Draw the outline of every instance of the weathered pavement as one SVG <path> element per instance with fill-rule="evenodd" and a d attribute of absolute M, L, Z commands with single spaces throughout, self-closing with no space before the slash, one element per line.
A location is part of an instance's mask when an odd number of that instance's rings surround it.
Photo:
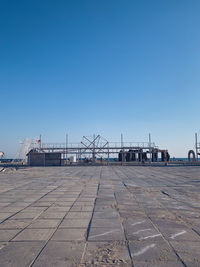
<path fill-rule="evenodd" d="M 190 266 L 200 266 L 200 167 L 121 167 L 117 166 L 109 167 L 77 167 L 27 168 L 16 171 L 0 173 L 0 266 L 59 266 Z"/>

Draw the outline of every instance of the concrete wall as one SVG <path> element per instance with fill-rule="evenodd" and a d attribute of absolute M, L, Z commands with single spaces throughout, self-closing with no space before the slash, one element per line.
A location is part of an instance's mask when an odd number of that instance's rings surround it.
<path fill-rule="evenodd" d="M 61 166 L 61 153 L 45 153 L 45 166 Z"/>
<path fill-rule="evenodd" d="M 28 165 L 31 166 L 61 166 L 61 153 L 44 153 L 30 152 L 28 155 Z"/>
<path fill-rule="evenodd" d="M 45 154 L 43 153 L 29 153 L 28 158 L 28 165 L 31 166 L 45 166 Z"/>

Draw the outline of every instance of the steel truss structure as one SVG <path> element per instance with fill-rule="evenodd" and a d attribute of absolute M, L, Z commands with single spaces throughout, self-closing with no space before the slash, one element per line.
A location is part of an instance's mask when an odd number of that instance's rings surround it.
<path fill-rule="evenodd" d="M 93 162 L 100 161 L 110 161 L 112 157 L 112 159 L 118 160 L 123 162 L 128 161 L 157 161 L 159 151 L 162 155 L 161 156 L 166 158 L 167 150 L 161 150 L 156 146 L 154 142 L 151 142 L 151 138 L 149 136 L 149 142 L 110 142 L 101 136 L 99 135 L 95 135 L 91 136 L 83 136 L 83 137 L 80 143 L 46 143 L 42 143 L 37 149 L 38 152 L 49 153 L 54 152 L 58 152 L 62 154 L 62 159 L 67 159 L 74 154 L 79 162 L 84 161 L 89 161 Z M 134 154 L 134 159 L 132 158 Z"/>

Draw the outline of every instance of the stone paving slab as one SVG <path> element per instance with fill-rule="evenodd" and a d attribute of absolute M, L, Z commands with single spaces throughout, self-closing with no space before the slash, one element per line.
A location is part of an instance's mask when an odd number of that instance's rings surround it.
<path fill-rule="evenodd" d="M 45 208 L 47 207 L 29 207 L 31 206 L 28 207 L 24 209 L 23 208 L 23 212 L 29 212 L 30 214 L 30 212 L 34 213 L 39 214 L 47 209 Z"/>
<path fill-rule="evenodd" d="M 0 224 L 0 229 L 23 229 L 31 223 L 31 219 L 21 219 L 15 220 L 11 218 L 12 219 L 9 219 Z"/>
<path fill-rule="evenodd" d="M 143 262 L 139 261 L 141 262 L 134 261 L 134 267 L 156 267 L 154 266 L 159 267 L 183 267 L 183 264 L 179 261 L 172 261 L 169 260 L 165 261 L 156 261 L 156 263 L 152 262 Z M 193 267 L 195 266 L 194 264 Z"/>
<path fill-rule="evenodd" d="M 174 239 L 184 241 L 198 241 L 199 239 L 199 235 L 196 234 L 192 229 L 188 229 L 188 227 L 184 224 L 180 222 L 180 223 L 175 222 L 164 219 L 165 220 L 156 220 L 155 223 L 158 227 L 159 229 L 165 237 L 169 241 Z"/>
<path fill-rule="evenodd" d="M 20 230 L 18 229 L 1 229 L 0 232 L 0 241 L 8 241 L 12 239 L 17 233 L 19 233 Z"/>
<path fill-rule="evenodd" d="M 178 262 L 178 259 L 176 255 L 172 249 L 163 239 L 157 240 L 152 239 L 154 240 L 134 241 L 129 242 L 129 246 L 132 258 L 133 258 L 133 262 L 137 261 L 148 262 L 152 264 L 161 261 L 166 261 L 166 260 Z"/>
<path fill-rule="evenodd" d="M 15 215 L 11 217 L 13 218 L 11 219 L 21 219 L 19 220 L 24 219 L 33 219 L 39 216 L 41 212 L 20 212 Z"/>
<path fill-rule="evenodd" d="M 83 259 L 81 261 L 81 266 L 122 266 L 126 267 L 131 266 L 131 262 L 127 246 L 126 246 L 125 242 L 91 242 L 87 244 L 87 245 Z"/>
<path fill-rule="evenodd" d="M 74 212 L 92 212 L 94 207 L 95 206 L 84 206 L 86 205 L 81 206 L 83 205 L 77 206 L 74 205 L 71 209 L 70 211 L 72 212 L 76 211 Z"/>
<path fill-rule="evenodd" d="M 49 208 L 51 207 L 54 208 L 52 207 L 58 208 L 56 207 L 61 208 L 63 208 L 69 210 L 73 204 L 75 202 L 57 202 L 53 203 L 53 204 L 49 206 Z"/>
<path fill-rule="evenodd" d="M 45 202 L 34 202 L 34 203 L 30 205 L 33 207 L 43 207 L 47 208 L 51 206 L 52 204 L 53 203 Z"/>
<path fill-rule="evenodd" d="M 81 199 L 79 199 L 74 203 L 73 207 L 78 207 L 76 208 L 85 207 L 83 206 L 87 207 L 90 206 L 94 206 L 94 203 L 92 202 L 93 203 L 89 202 L 83 202 L 79 200 Z"/>
<path fill-rule="evenodd" d="M 92 215 L 92 212 L 69 212 L 66 217 L 66 219 L 78 219 L 76 220 L 81 219 L 85 219 L 89 218 L 90 219 Z"/>
<path fill-rule="evenodd" d="M 200 247 L 199 242 L 194 242 L 188 241 L 190 242 L 174 241 L 170 241 L 170 243 L 175 250 L 176 251 L 177 251 L 180 256 L 183 260 L 185 262 L 186 262 L 191 265 L 192 263 L 195 264 L 197 265 L 195 266 L 200 266 Z"/>
<path fill-rule="evenodd" d="M 114 228 L 110 228 L 106 227 L 108 228 L 91 228 L 90 231 L 88 240 L 91 241 L 106 241 L 125 240 L 124 235 L 122 228 L 120 230 L 120 227 Z"/>
<path fill-rule="evenodd" d="M 1 266 L 12 267 L 28 267 L 38 254 L 40 250 L 44 244 L 43 242 L 37 242 L 39 241 L 35 242 L 12 242 L 8 244 L 10 245 L 5 246 L 1 249 L 0 250 L 0 262 Z"/>
<path fill-rule="evenodd" d="M 55 228 L 60 224 L 61 220 L 59 219 L 37 219 L 33 221 L 27 228 L 38 229 L 42 229 L 42 228 L 46 229 L 51 228 Z"/>
<path fill-rule="evenodd" d="M 58 207 L 53 206 L 49 207 L 46 211 L 52 213 L 54 213 L 59 212 L 57 213 L 61 212 L 65 212 L 65 214 L 70 210 L 71 206 L 66 206 Z"/>
<path fill-rule="evenodd" d="M 0 207 L 6 207 L 10 204 L 12 204 L 10 202 L 6 202 L 4 203 L 0 202 Z"/>
<path fill-rule="evenodd" d="M 91 228 L 109 228 L 107 227 L 111 228 L 115 229 L 116 228 L 120 228 L 121 230 L 121 224 L 120 219 L 102 219 L 96 218 L 98 219 L 93 218 L 91 226 Z"/>
<path fill-rule="evenodd" d="M 89 217 L 88 219 L 69 219 L 67 218 L 63 220 L 59 227 L 60 228 L 86 228 L 87 230 L 90 221 Z"/>
<path fill-rule="evenodd" d="M 56 266 L 61 267 L 67 267 L 65 266 L 71 267 L 78 266 L 81 260 L 81 258 L 84 248 L 85 244 L 84 243 L 76 242 L 77 243 L 71 242 L 66 242 L 50 241 L 47 245 L 42 252 L 40 256 L 37 260 L 33 265 L 33 267 L 39 267 L 43 266 L 54 267 Z"/>
<path fill-rule="evenodd" d="M 24 229 L 23 231 L 16 236 L 13 240 L 14 241 L 43 241 L 48 240 L 48 239 L 54 231 L 54 229 Z"/>
<path fill-rule="evenodd" d="M 12 207 L 5 207 L 0 209 L 0 213 L 8 213 L 12 214 L 20 211 L 21 210 L 23 209 L 20 207 L 14 207 L 10 206 Z"/>
<path fill-rule="evenodd" d="M 96 219 L 105 219 L 103 218 L 110 219 L 119 219 L 119 213 L 115 211 L 107 211 L 103 212 L 94 212 L 93 218 Z"/>
<path fill-rule="evenodd" d="M 69 228 L 61 228 L 63 229 L 58 229 L 53 236 L 51 240 L 60 241 L 84 241 L 86 238 L 86 231 L 85 229 L 73 228 L 67 229 Z"/>
<path fill-rule="evenodd" d="M 38 218 L 41 219 L 61 219 L 66 215 L 66 211 L 59 212 L 51 211 L 52 212 L 48 211 L 43 212 Z"/>
<path fill-rule="evenodd" d="M 12 207 L 20 207 L 24 208 L 29 206 L 29 204 L 21 201 L 17 202 L 19 201 L 12 203 Z M 10 204 L 11 204 L 11 203 L 10 202 Z"/>
<path fill-rule="evenodd" d="M 73 266 L 78 267 L 87 266 L 150 266 L 154 267 L 175 266 L 200 266 L 200 222 L 200 167 L 166 167 L 104 166 L 89 167 L 70 167 L 26 168 L 0 173 L 0 266 Z"/>

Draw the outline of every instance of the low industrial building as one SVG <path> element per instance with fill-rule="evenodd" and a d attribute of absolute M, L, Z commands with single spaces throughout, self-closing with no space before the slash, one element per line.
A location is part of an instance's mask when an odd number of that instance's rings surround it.
<path fill-rule="evenodd" d="M 27 160 L 29 166 L 61 166 L 61 153 L 55 152 L 50 152 L 46 153 L 42 152 L 38 152 L 36 149 L 31 149 L 27 155 L 28 159 Z"/>

